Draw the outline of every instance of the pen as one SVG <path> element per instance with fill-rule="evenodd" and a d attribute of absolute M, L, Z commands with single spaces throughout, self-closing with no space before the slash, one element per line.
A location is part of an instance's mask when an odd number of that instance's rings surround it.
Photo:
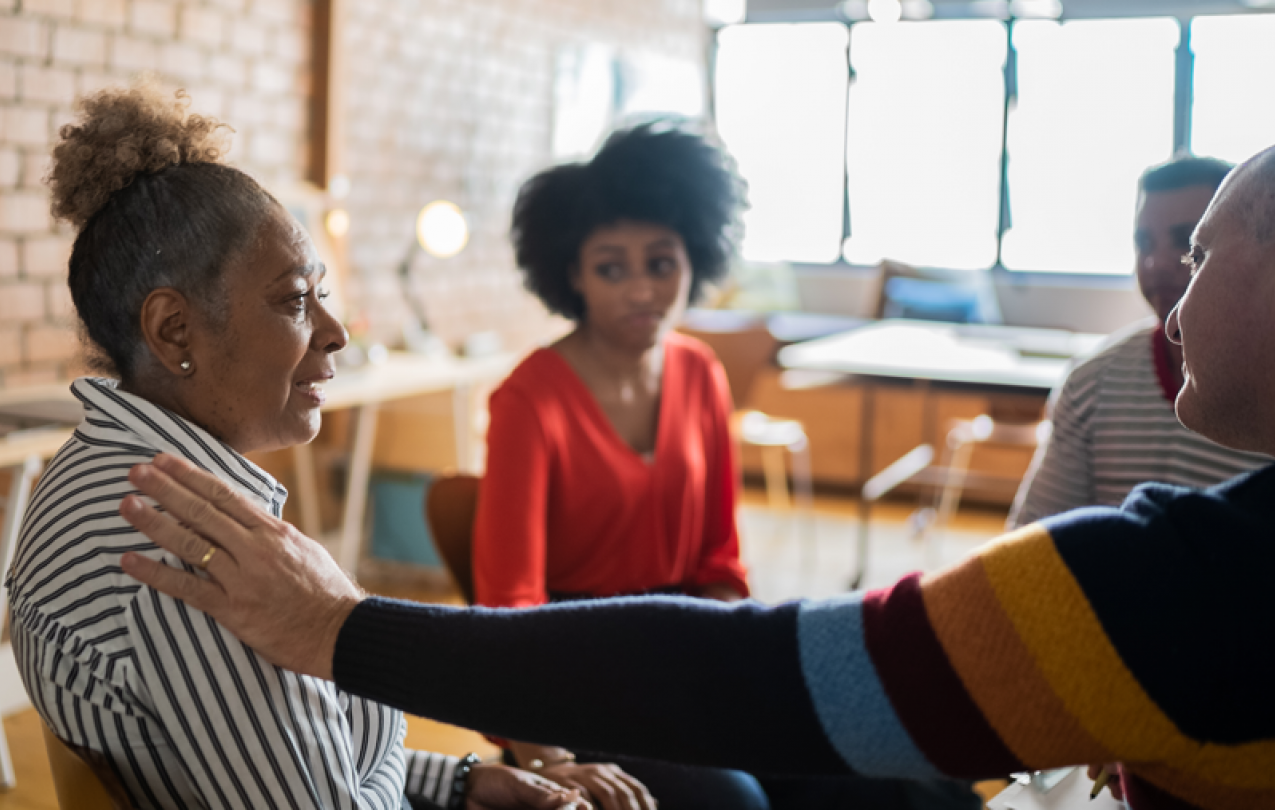
<path fill-rule="evenodd" d="M 1102 790 L 1107 784 L 1110 779 L 1112 774 L 1108 771 L 1106 767 L 1103 767 L 1094 783 L 1090 796 L 1091 801 L 1097 797 Z"/>

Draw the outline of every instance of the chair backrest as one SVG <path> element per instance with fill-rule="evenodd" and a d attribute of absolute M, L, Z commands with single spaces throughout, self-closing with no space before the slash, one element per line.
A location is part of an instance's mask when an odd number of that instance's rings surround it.
<path fill-rule="evenodd" d="M 43 727 L 45 746 L 48 754 L 59 807 L 63 810 L 126 810 L 132 806 L 118 778 L 98 752 L 70 745 L 59 738 L 47 726 Z"/>
<path fill-rule="evenodd" d="M 472 534 L 481 479 L 472 475 L 450 474 L 435 479 L 428 492 L 425 507 L 425 517 L 438 551 L 466 602 L 474 604 L 474 591 L 472 567 Z"/>
<path fill-rule="evenodd" d="M 681 325 L 678 331 L 700 340 L 709 346 L 722 364 L 730 387 L 734 406 L 746 409 L 754 381 L 759 373 L 773 362 L 781 343 L 770 332 L 763 319 L 731 329 L 703 329 L 690 325 Z"/>

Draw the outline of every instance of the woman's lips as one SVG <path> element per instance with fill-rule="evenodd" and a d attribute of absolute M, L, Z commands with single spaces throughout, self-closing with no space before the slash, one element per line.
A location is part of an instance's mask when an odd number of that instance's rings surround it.
<path fill-rule="evenodd" d="M 628 316 L 628 321 L 635 326 L 641 328 L 650 328 L 657 325 L 661 322 L 662 318 L 658 313 L 639 313 Z"/>
<path fill-rule="evenodd" d="M 296 383 L 293 386 L 300 392 L 303 397 L 308 399 L 314 403 L 316 407 L 321 406 L 326 402 L 326 393 L 323 389 L 323 385 L 328 382 L 330 378 L 320 378 L 322 379 L 309 380 Z"/>

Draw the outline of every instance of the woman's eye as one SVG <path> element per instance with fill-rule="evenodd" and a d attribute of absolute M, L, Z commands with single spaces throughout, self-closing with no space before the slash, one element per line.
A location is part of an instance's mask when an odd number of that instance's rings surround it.
<path fill-rule="evenodd" d="M 319 301 L 325 300 L 329 297 L 331 293 L 329 289 L 325 288 L 316 288 L 316 296 Z"/>
<path fill-rule="evenodd" d="M 623 269 L 619 264 L 613 263 L 606 263 L 597 266 L 595 272 L 604 279 L 611 280 L 618 280 L 623 274 Z"/>
<path fill-rule="evenodd" d="M 675 269 L 675 264 L 673 260 L 668 258 L 661 258 L 652 260 L 651 265 L 651 269 L 652 273 L 658 276 L 669 276 Z"/>
<path fill-rule="evenodd" d="M 1182 263 L 1188 267 L 1193 275 L 1197 272 L 1204 259 L 1204 251 L 1197 245 L 1193 245 L 1190 249 L 1182 258 Z"/>

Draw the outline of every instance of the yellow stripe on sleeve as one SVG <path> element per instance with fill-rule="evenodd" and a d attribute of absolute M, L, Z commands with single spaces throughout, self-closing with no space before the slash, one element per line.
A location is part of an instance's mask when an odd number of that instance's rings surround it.
<path fill-rule="evenodd" d="M 1233 745 L 1205 743 L 1186 737 L 1147 695 L 1105 634 L 1095 613 L 1043 527 L 1033 524 L 986 547 L 979 555 L 995 593 L 1041 672 L 1069 711 L 1095 740 L 1124 763 L 1163 763 L 1174 769 L 1226 786 L 1249 789 L 1275 788 L 1275 740 Z"/>

